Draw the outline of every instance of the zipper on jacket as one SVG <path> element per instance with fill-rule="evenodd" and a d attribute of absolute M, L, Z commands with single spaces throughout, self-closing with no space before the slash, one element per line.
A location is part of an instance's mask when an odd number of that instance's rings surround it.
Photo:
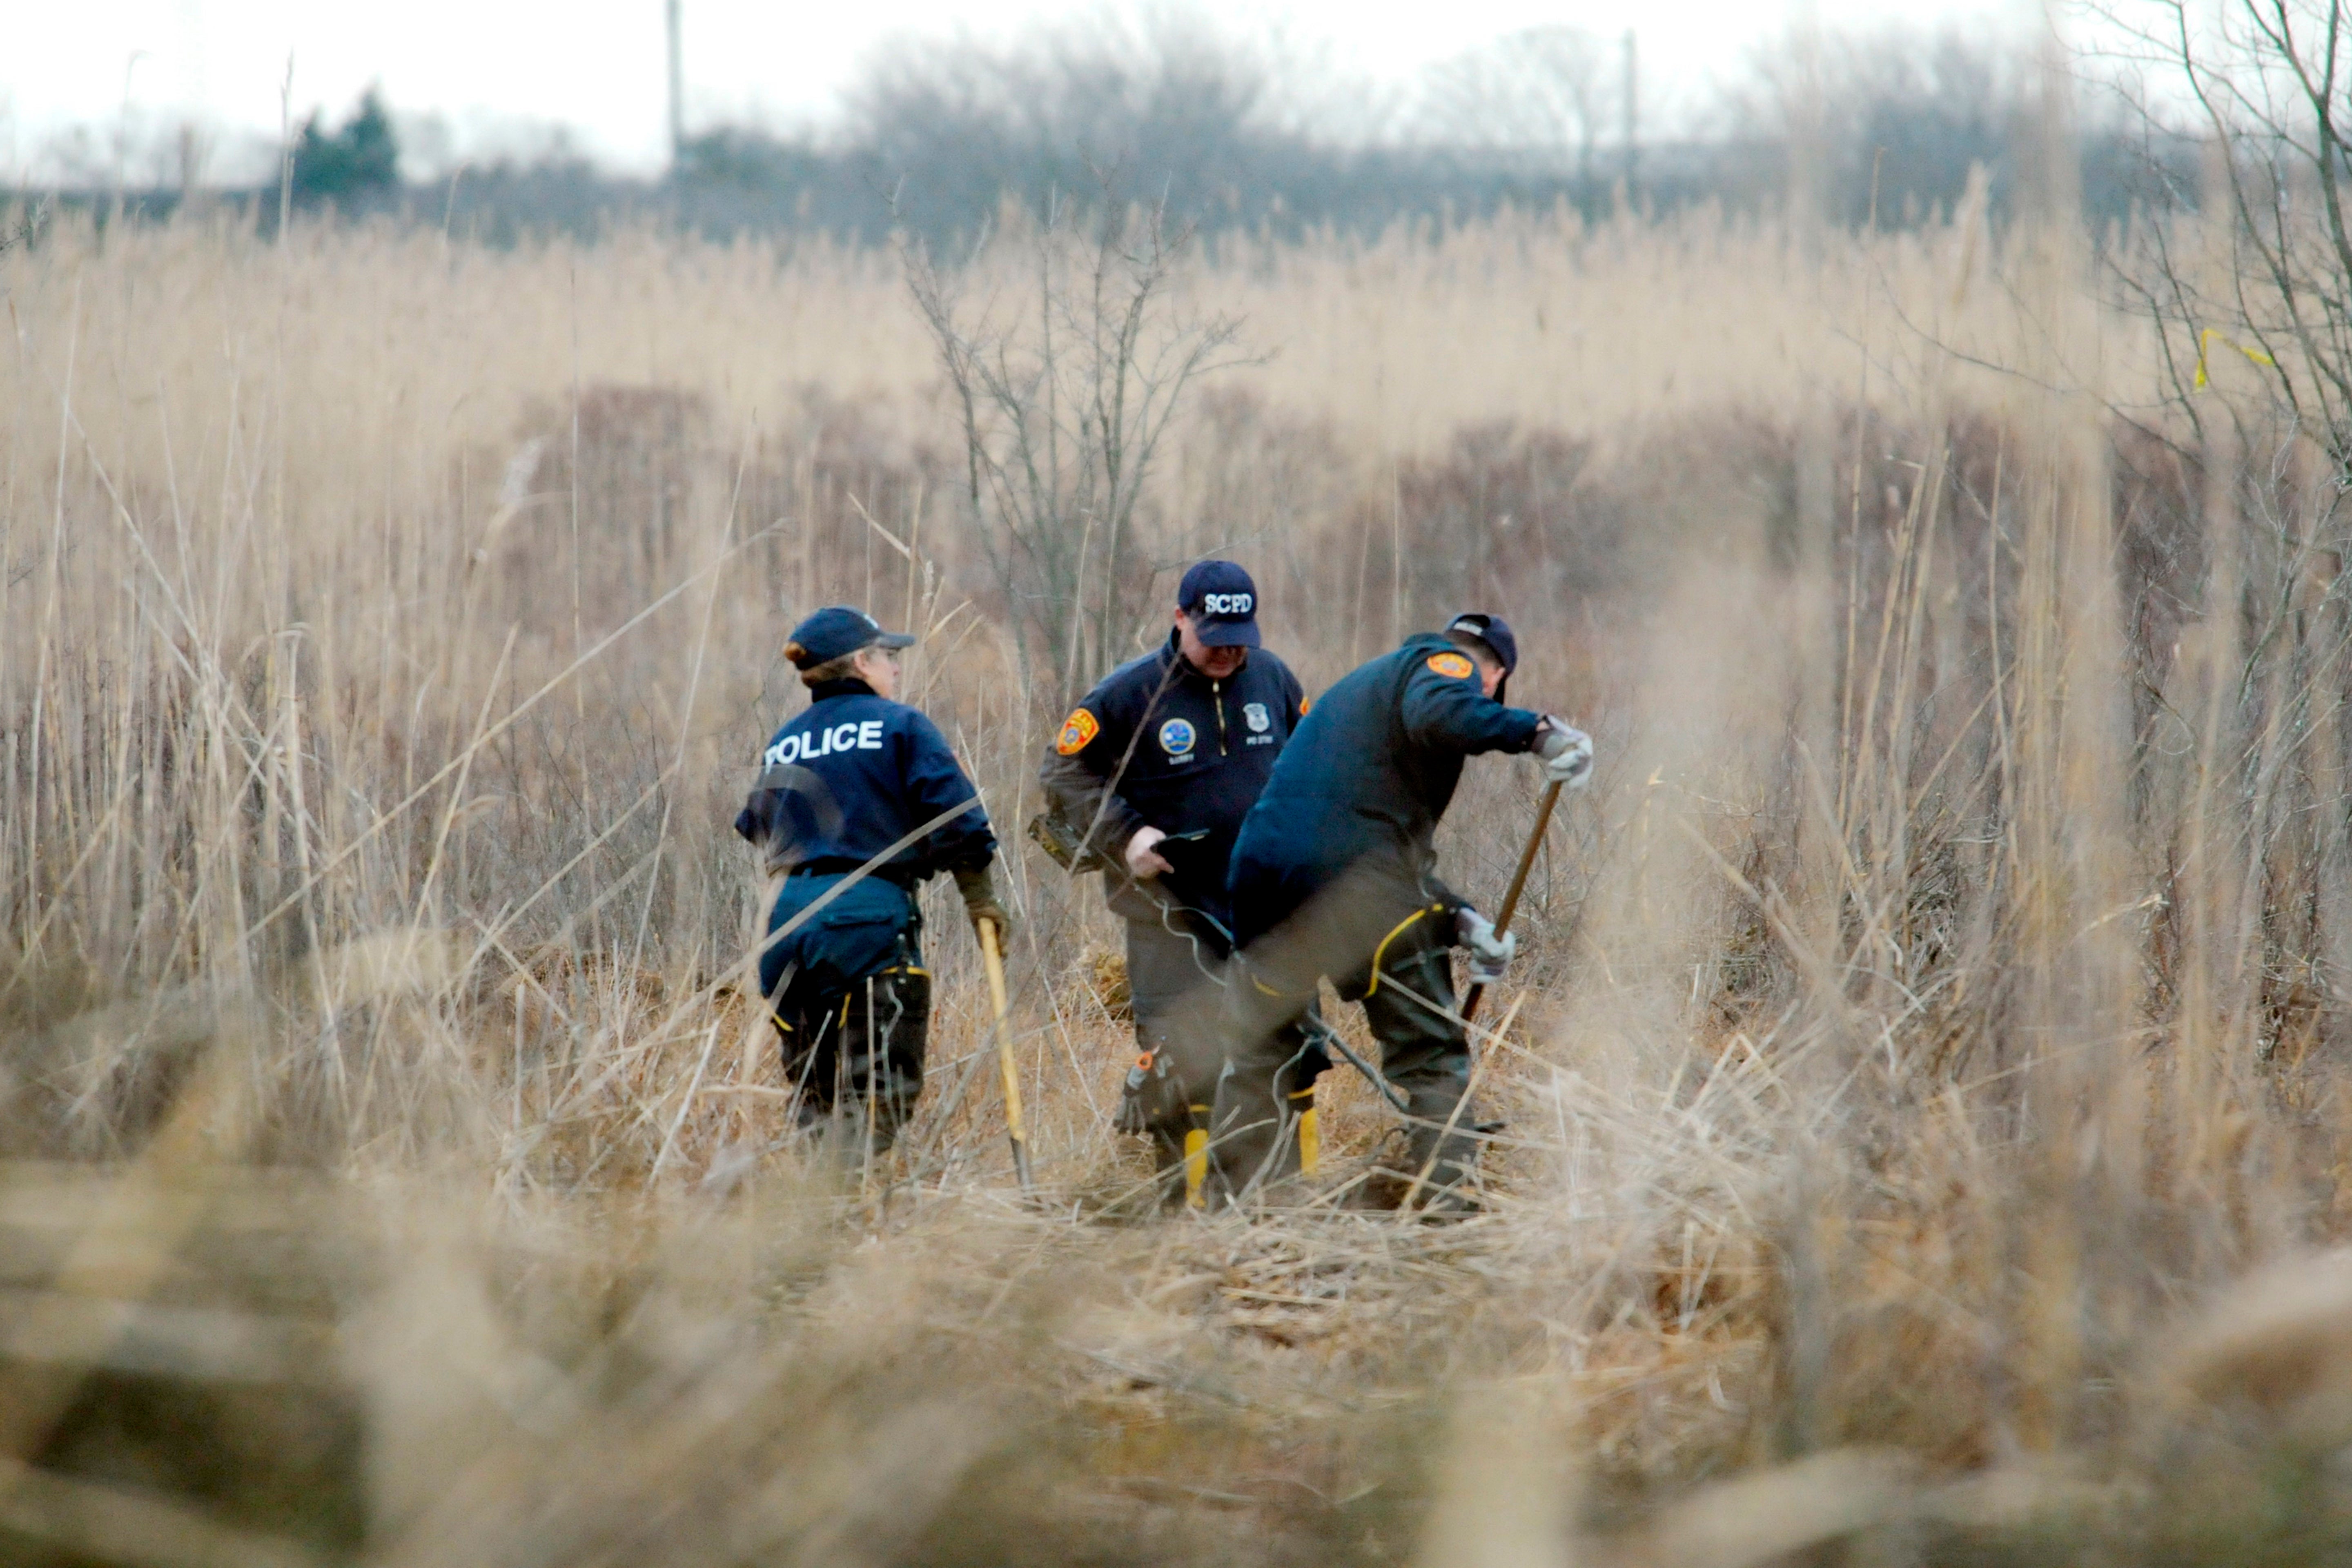
<path fill-rule="evenodd" d="M 1225 713 L 1222 701 L 1222 681 L 1213 679 L 1213 702 L 1218 721 L 1221 757 L 1227 754 Z"/>

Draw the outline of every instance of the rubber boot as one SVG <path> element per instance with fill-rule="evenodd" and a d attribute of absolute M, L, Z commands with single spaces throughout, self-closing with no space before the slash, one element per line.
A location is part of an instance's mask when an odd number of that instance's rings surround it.
<path fill-rule="evenodd" d="M 1280 1184 L 1309 1172 L 1309 1159 L 1319 1158 L 1319 1131 L 1314 1113 L 1314 1079 L 1294 1059 L 1276 1074 L 1253 1073 L 1229 1066 L 1220 1083 L 1214 1130 L 1214 1155 L 1220 1193 L 1226 1201 L 1265 1194 Z M 1250 1080 L 1271 1079 L 1256 1088 Z"/>
<path fill-rule="evenodd" d="M 1476 1172 L 1481 1143 L 1469 1109 L 1449 1085 L 1434 1092 L 1424 1090 L 1410 1095 L 1413 1122 L 1409 1131 L 1403 1163 L 1410 1176 L 1400 1207 L 1433 1217 L 1456 1216 L 1478 1211 Z"/>
<path fill-rule="evenodd" d="M 1317 1174 L 1319 1163 L 1319 1127 L 1315 1102 L 1315 1086 L 1310 1082 L 1305 1089 L 1293 1091 L 1288 1097 L 1297 1123 L 1296 1137 L 1298 1159 L 1298 1174 L 1311 1178 Z"/>
<path fill-rule="evenodd" d="M 1183 1150 L 1183 1205 L 1188 1211 L 1200 1212 L 1207 1207 L 1210 1165 L 1208 1121 L 1213 1108 L 1207 1105 L 1195 1105 L 1191 1108 L 1192 1116 L 1184 1136 Z"/>
<path fill-rule="evenodd" d="M 1237 1203 L 1284 1173 L 1279 1148 L 1284 1142 L 1285 1117 L 1269 1072 L 1262 1067 L 1229 1064 L 1220 1080 L 1213 1122 L 1211 1201 L 1218 1205 Z"/>

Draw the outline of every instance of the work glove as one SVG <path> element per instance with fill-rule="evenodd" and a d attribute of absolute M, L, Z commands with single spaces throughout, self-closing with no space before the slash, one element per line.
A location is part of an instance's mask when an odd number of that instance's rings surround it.
<path fill-rule="evenodd" d="M 1456 942 L 1469 952 L 1469 976 L 1474 984 L 1487 985 L 1499 982 L 1516 954 L 1517 934 L 1497 932 L 1493 922 L 1466 904 L 1456 914 Z"/>
<path fill-rule="evenodd" d="M 1537 737 L 1535 750 L 1544 763 L 1547 780 L 1571 789 L 1580 789 L 1590 782 L 1593 764 L 1593 747 L 1590 736 L 1557 717 L 1547 715 Z"/>
<path fill-rule="evenodd" d="M 998 899 L 993 888 L 991 869 L 983 867 L 977 869 L 955 870 L 952 874 L 969 917 L 976 929 L 984 921 L 995 924 L 1000 950 L 1009 940 L 1013 925 L 1011 917 Z"/>

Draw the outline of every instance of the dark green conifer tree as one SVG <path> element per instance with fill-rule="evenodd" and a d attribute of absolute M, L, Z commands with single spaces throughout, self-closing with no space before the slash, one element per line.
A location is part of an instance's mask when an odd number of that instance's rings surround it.
<path fill-rule="evenodd" d="M 398 140 L 376 89 L 369 88 L 339 131 L 322 130 L 320 113 L 313 111 L 302 127 L 292 157 L 291 184 L 294 199 L 307 205 L 326 202 L 348 203 L 397 187 Z"/>

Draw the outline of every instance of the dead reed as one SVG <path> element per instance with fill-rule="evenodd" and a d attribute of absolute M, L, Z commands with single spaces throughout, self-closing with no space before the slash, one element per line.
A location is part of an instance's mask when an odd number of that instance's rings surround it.
<path fill-rule="evenodd" d="M 972 764 L 1008 840 L 1034 807 L 1033 761 L 1057 715 L 940 496 L 954 464 L 919 321 L 876 257 L 654 237 L 488 254 L 390 230 L 307 230 L 274 248 L 217 226 L 60 233 L 0 258 L 15 344 L 0 417 L 0 928 L 8 1289 L 0 1538 L 21 1562 L 1771 1562 L 1847 1540 L 1885 1561 L 2309 1561 L 2344 1549 L 2347 1343 L 2337 1240 L 2345 1214 L 2346 616 L 2330 486 L 2246 390 L 2215 379 L 2258 445 L 2209 450 L 2163 421 L 2147 331 L 2095 303 L 2081 258 L 2029 230 L 1990 234 L 1978 206 L 1915 234 L 1802 247 L 1771 226 L 1540 220 L 1212 257 L 1183 279 L 1269 357 L 1199 404 L 1141 512 L 1162 566 L 1217 548 L 1250 563 L 1310 688 L 1465 602 L 1510 614 L 1530 650 L 1523 700 L 1591 721 L 1603 777 L 1553 828 L 1527 905 L 1533 952 L 1483 1046 L 1482 1088 L 1500 1116 L 1484 1215 L 1438 1229 L 1323 1202 L 1253 1221 L 1139 1221 L 1137 1160 L 1107 1130 L 1125 1048 L 1097 900 L 1013 848 L 1021 1051 L 1045 1200 L 1015 1202 L 996 1124 L 983 993 L 961 921 L 932 907 L 933 1089 L 899 1158 L 842 1178 L 809 1169 L 780 1134 L 781 1083 L 739 973 L 752 884 L 727 827 L 749 757 L 797 697 L 775 649 L 792 613 L 844 597 L 926 630 L 910 684 Z M 1529 819 L 1523 767 L 1475 767 L 1444 843 L 1456 885 L 1493 898 Z M 1326 1082 L 1330 1193 L 1358 1178 L 1385 1124 L 1360 1082 Z"/>

